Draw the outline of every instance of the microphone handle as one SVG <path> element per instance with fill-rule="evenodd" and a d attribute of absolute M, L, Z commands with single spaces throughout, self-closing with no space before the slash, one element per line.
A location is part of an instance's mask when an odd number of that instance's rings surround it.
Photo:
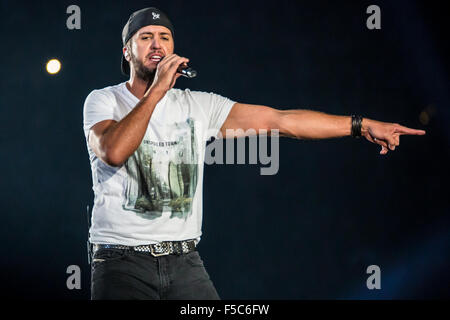
<path fill-rule="evenodd" d="M 184 69 L 180 67 L 177 71 L 179 74 L 180 72 L 182 76 L 189 78 L 193 78 L 197 76 L 197 72 L 193 69 L 189 67 L 185 68 Z"/>

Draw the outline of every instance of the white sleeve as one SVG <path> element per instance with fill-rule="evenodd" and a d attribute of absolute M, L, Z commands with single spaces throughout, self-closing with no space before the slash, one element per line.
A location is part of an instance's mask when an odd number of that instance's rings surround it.
<path fill-rule="evenodd" d="M 208 121 L 207 133 L 205 138 L 208 139 L 213 136 L 217 138 L 217 136 L 230 111 L 235 103 L 236 102 L 220 95 L 214 93 L 198 92 L 198 101 L 202 108 L 207 113 Z"/>
<path fill-rule="evenodd" d="M 99 90 L 93 90 L 87 97 L 84 104 L 83 113 L 83 124 L 86 140 L 91 127 L 97 123 L 104 120 L 113 120 L 120 121 L 114 111 L 114 107 L 115 101 L 108 94 Z"/>

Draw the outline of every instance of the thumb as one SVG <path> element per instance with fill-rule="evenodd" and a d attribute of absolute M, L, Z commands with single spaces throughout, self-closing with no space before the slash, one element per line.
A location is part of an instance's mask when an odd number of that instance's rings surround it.
<path fill-rule="evenodd" d="M 386 147 L 382 145 L 382 147 L 380 153 L 382 155 L 383 155 L 387 154 L 389 149 Z"/>

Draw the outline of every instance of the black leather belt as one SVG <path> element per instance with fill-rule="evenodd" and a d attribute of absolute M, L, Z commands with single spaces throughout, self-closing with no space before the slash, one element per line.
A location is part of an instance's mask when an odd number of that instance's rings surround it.
<path fill-rule="evenodd" d="M 147 245 L 134 246 L 130 246 L 109 244 L 93 244 L 93 253 L 101 249 L 111 248 L 112 249 L 133 250 L 139 252 L 148 252 L 156 257 L 161 256 L 173 254 L 177 255 L 186 254 L 196 250 L 196 244 L 195 240 L 187 240 L 183 241 L 170 241 Z"/>

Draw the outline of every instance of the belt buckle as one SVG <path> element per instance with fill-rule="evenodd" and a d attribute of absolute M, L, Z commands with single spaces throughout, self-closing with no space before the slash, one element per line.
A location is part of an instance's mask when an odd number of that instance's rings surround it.
<path fill-rule="evenodd" d="M 153 256 L 156 257 L 168 255 L 170 254 L 170 247 L 168 242 L 161 242 L 163 243 L 159 243 L 152 245 L 150 245 L 150 251 Z M 153 248 L 155 247 L 156 249 Z"/>

